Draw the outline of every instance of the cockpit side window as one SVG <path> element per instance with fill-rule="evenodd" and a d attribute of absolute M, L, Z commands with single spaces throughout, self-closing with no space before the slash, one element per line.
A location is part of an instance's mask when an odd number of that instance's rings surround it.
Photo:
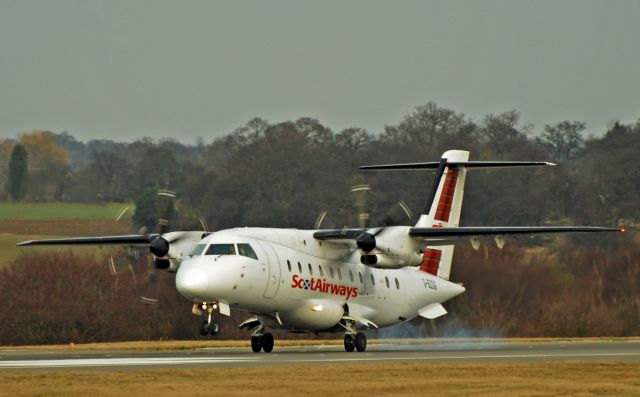
<path fill-rule="evenodd" d="M 251 246 L 252 245 L 246 244 L 237 244 L 238 251 L 239 255 L 240 255 L 255 259 L 257 260 L 258 258 L 255 252 Z"/>
<path fill-rule="evenodd" d="M 205 244 L 197 244 L 192 250 L 190 254 L 188 255 L 193 256 L 197 256 L 201 255 L 207 245 Z"/>
<path fill-rule="evenodd" d="M 210 244 L 206 251 L 204 255 L 236 255 L 235 244 Z"/>

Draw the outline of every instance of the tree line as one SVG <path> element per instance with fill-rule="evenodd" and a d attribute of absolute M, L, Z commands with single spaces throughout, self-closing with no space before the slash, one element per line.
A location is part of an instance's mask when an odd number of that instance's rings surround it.
<path fill-rule="evenodd" d="M 167 204 L 158 202 L 157 189 L 171 189 L 178 194 L 171 228 L 201 228 L 197 220 L 202 216 L 213 230 L 238 226 L 260 226 L 312 228 L 320 211 L 327 211 L 322 227 L 356 226 L 358 209 L 348 191 L 354 184 L 369 183 L 372 189 L 367 202 L 374 226 L 398 200 L 404 200 L 417 216 L 430 187 L 431 174 L 424 171 L 361 173 L 359 164 L 434 161 L 447 149 L 466 149 L 475 160 L 545 160 L 559 163 L 558 167 L 530 170 L 474 171 L 468 175 L 461 225 L 538 225 L 587 224 L 633 228 L 638 223 L 640 195 L 640 124 L 615 124 L 598 136 L 587 136 L 585 123 L 565 120 L 539 129 L 523 124 L 517 111 L 489 115 L 478 121 L 431 102 L 413 109 L 396 125 L 387 125 L 379 135 L 354 127 L 335 132 L 310 117 L 275 124 L 258 118 L 213 142 L 187 145 L 174 140 L 143 139 L 128 144 L 105 140 L 80 142 L 68 134 L 37 131 L 0 143 L 6 200 L 94 202 L 105 201 L 136 202 L 136 227 L 155 228 L 159 210 Z M 627 336 L 640 334 L 640 301 L 636 295 L 640 284 L 640 247 L 634 232 L 607 236 L 577 235 L 510 240 L 502 251 L 491 244 L 483 244 L 477 252 L 464 244 L 455 250 L 452 280 L 465 283 L 468 292 L 446 304 L 450 314 L 430 322 L 419 318 L 401 328 L 380 331 L 379 336 Z M 33 252 L 0 269 L 0 298 L 10 310 L 0 311 L 0 344 L 59 343 L 90 341 L 197 337 L 197 319 L 190 314 L 190 304 L 176 293 L 171 274 L 160 273 L 159 305 L 140 304 L 149 267 L 144 256 L 128 272 L 109 273 L 105 258 L 80 256 L 71 252 L 45 254 Z M 244 318 L 236 312 L 231 319 L 221 318 L 222 336 L 235 338 L 248 336 L 234 327 Z"/>
<path fill-rule="evenodd" d="M 404 200 L 416 214 L 422 206 L 430 185 L 431 174 L 423 171 L 366 173 L 358 171 L 357 166 L 372 163 L 436 161 L 442 152 L 452 148 L 470 150 L 473 160 L 545 160 L 559 163 L 555 169 L 482 171 L 469 175 L 461 222 L 467 225 L 496 224 L 592 223 L 608 225 L 635 224 L 639 216 L 640 184 L 640 122 L 630 125 L 616 123 L 606 132 L 597 136 L 586 136 L 586 125 L 579 121 L 563 121 L 543 127 L 541 131 L 522 123 L 517 111 L 488 115 L 478 121 L 430 102 L 412 110 L 396 125 L 388 125 L 377 135 L 356 127 L 335 132 L 314 119 L 308 118 L 276 123 L 257 118 L 208 144 L 201 140 L 196 145 L 186 145 L 175 140 L 145 138 L 129 143 L 106 140 L 79 141 L 69 134 L 36 131 L 0 142 L 0 162 L 4 170 L 0 179 L 5 188 L 1 198 L 9 200 L 89 202 L 119 201 L 147 203 L 150 190 L 167 189 L 177 192 L 176 226 L 193 227 L 194 220 L 202 217 L 215 229 L 237 226 L 312 227 L 320 211 L 327 211 L 325 227 L 355 226 L 357 211 L 349 194 L 350 185 L 369 183 L 373 188 L 367 203 L 375 224 L 396 201 Z M 138 218 L 139 226 L 155 227 L 152 215 Z"/>

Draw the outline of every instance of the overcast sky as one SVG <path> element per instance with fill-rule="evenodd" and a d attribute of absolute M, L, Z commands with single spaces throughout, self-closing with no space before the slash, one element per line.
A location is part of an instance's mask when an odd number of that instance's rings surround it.
<path fill-rule="evenodd" d="M 0 0 L 0 137 L 15 137 L 18 133 L 38 129 L 69 132 L 80 139 L 103 138 L 129 141 L 141 136 L 176 137 L 188 143 L 201 136 L 208 142 L 259 116 L 274 122 L 313 116 L 336 131 L 357 125 L 377 134 L 387 124 L 394 124 L 416 106 L 431 101 L 478 119 L 489 113 L 517 109 L 525 121 L 538 128 L 565 119 L 587 121 L 589 132 L 600 136 L 612 118 L 634 123 L 640 116 L 640 1 L 513 1 L 300 1 L 182 1 Z"/>

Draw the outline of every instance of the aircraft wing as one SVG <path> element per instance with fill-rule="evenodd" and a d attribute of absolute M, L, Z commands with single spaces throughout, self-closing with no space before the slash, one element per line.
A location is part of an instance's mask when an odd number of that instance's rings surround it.
<path fill-rule="evenodd" d="M 420 228 L 414 227 L 408 228 L 408 236 L 415 238 L 419 238 L 432 245 L 445 245 L 454 244 L 461 239 L 515 235 L 554 234 L 560 233 L 601 232 L 624 232 L 624 228 L 614 228 L 587 226 L 512 226 L 508 227 L 442 227 Z M 346 229 L 320 230 L 314 233 L 314 239 L 325 241 L 332 243 L 349 245 L 353 247 L 358 237 L 365 233 L 376 235 L 384 229 L 382 228 L 374 228 L 370 229 Z"/>
<path fill-rule="evenodd" d="M 31 240 L 18 243 L 17 246 L 48 245 L 127 245 L 131 246 L 142 245 L 147 245 L 159 235 L 151 234 L 153 235 L 125 235 L 111 236 L 89 237 L 64 238 L 56 239 Z"/>
<path fill-rule="evenodd" d="M 455 238 L 477 237 L 488 236 L 515 235 L 545 234 L 554 233 L 602 232 L 624 232 L 623 228 L 612 228 L 588 226 L 550 226 L 528 227 L 443 227 L 421 228 L 409 228 L 409 235 L 412 237 L 419 237 L 428 240 L 439 240 Z"/>

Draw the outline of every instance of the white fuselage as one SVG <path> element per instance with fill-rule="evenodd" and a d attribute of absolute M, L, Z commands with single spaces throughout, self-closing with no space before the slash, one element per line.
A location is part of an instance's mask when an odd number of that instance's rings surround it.
<path fill-rule="evenodd" d="M 370 322 L 379 327 L 391 326 L 416 317 L 420 309 L 435 303 L 440 303 L 464 292 L 464 287 L 411 267 L 392 269 L 379 269 L 361 264 L 359 252 L 345 244 L 328 243 L 314 239 L 312 230 L 253 228 L 236 228 L 213 233 L 197 243 L 204 246 L 201 254 L 185 257 L 177 271 L 176 286 L 182 295 L 195 302 L 222 302 L 234 309 L 253 313 L 268 326 L 296 331 L 327 331 L 332 330 L 344 316 L 360 320 L 360 324 Z M 232 244 L 236 247 L 236 254 L 206 255 L 209 246 L 227 246 Z M 240 254 L 249 244 L 257 258 Z"/>

